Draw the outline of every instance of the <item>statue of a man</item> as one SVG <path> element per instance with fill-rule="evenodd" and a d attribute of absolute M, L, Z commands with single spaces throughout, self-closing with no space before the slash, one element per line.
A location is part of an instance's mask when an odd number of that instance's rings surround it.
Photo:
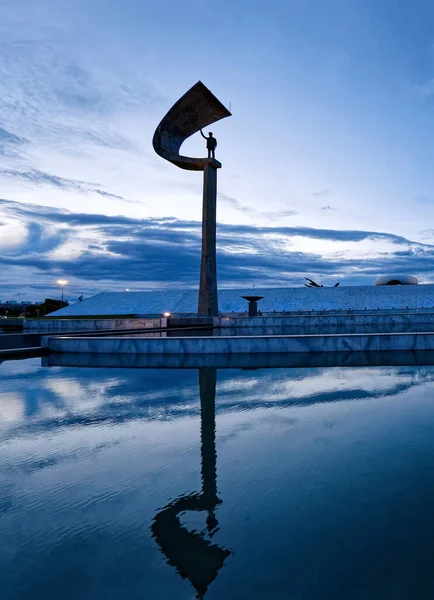
<path fill-rule="evenodd" d="M 212 132 L 209 132 L 209 133 L 208 137 L 203 134 L 202 130 L 200 130 L 200 132 L 202 136 L 207 142 L 208 158 L 212 158 L 215 159 L 215 149 L 217 146 L 217 141 L 215 137 L 214 138 Z"/>

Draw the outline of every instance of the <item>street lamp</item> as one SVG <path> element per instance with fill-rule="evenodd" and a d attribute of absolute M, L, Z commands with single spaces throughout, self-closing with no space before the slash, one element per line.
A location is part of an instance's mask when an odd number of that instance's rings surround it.
<path fill-rule="evenodd" d="M 69 283 L 68 282 L 67 280 L 57 280 L 57 282 L 61 287 L 62 294 L 61 297 L 62 303 L 64 299 L 64 286 Z"/>

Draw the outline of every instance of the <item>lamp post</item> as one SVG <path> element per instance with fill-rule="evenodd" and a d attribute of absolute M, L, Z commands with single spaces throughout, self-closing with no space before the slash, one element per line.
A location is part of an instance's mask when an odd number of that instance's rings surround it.
<path fill-rule="evenodd" d="M 68 282 L 67 280 L 57 280 L 57 282 L 61 287 L 61 297 L 62 303 L 64 300 L 64 286 L 69 283 Z"/>

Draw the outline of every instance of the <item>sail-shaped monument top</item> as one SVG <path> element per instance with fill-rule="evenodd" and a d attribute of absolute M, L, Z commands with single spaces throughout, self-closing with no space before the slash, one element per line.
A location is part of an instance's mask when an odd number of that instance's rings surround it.
<path fill-rule="evenodd" d="M 157 154 L 181 168 L 188 170 L 204 170 L 205 164 L 212 162 L 215 167 L 222 166 L 215 159 L 203 158 L 194 158 L 181 155 L 180 150 L 181 146 L 185 140 L 205 127 L 225 117 L 231 116 L 231 113 L 200 80 L 176 102 L 159 124 L 154 134 L 153 141 L 153 147 Z"/>

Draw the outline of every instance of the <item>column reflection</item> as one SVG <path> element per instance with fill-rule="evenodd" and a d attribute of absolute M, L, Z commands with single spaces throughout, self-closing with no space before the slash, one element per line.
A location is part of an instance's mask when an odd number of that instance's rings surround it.
<path fill-rule="evenodd" d="M 157 513 L 152 524 L 152 534 L 168 563 L 175 568 L 182 577 L 188 579 L 195 589 L 199 600 L 204 598 L 209 585 L 213 582 L 229 554 L 229 550 L 212 543 L 212 538 L 218 529 L 218 522 L 215 511 L 218 504 L 222 502 L 217 495 L 217 472 L 216 465 L 217 459 L 215 439 L 215 401 L 217 368 L 202 368 L 198 370 L 201 408 L 201 466 L 202 492 L 180 496 Z M 186 511 L 207 511 L 206 528 L 201 531 L 189 531 L 181 523 L 179 517 Z"/>

